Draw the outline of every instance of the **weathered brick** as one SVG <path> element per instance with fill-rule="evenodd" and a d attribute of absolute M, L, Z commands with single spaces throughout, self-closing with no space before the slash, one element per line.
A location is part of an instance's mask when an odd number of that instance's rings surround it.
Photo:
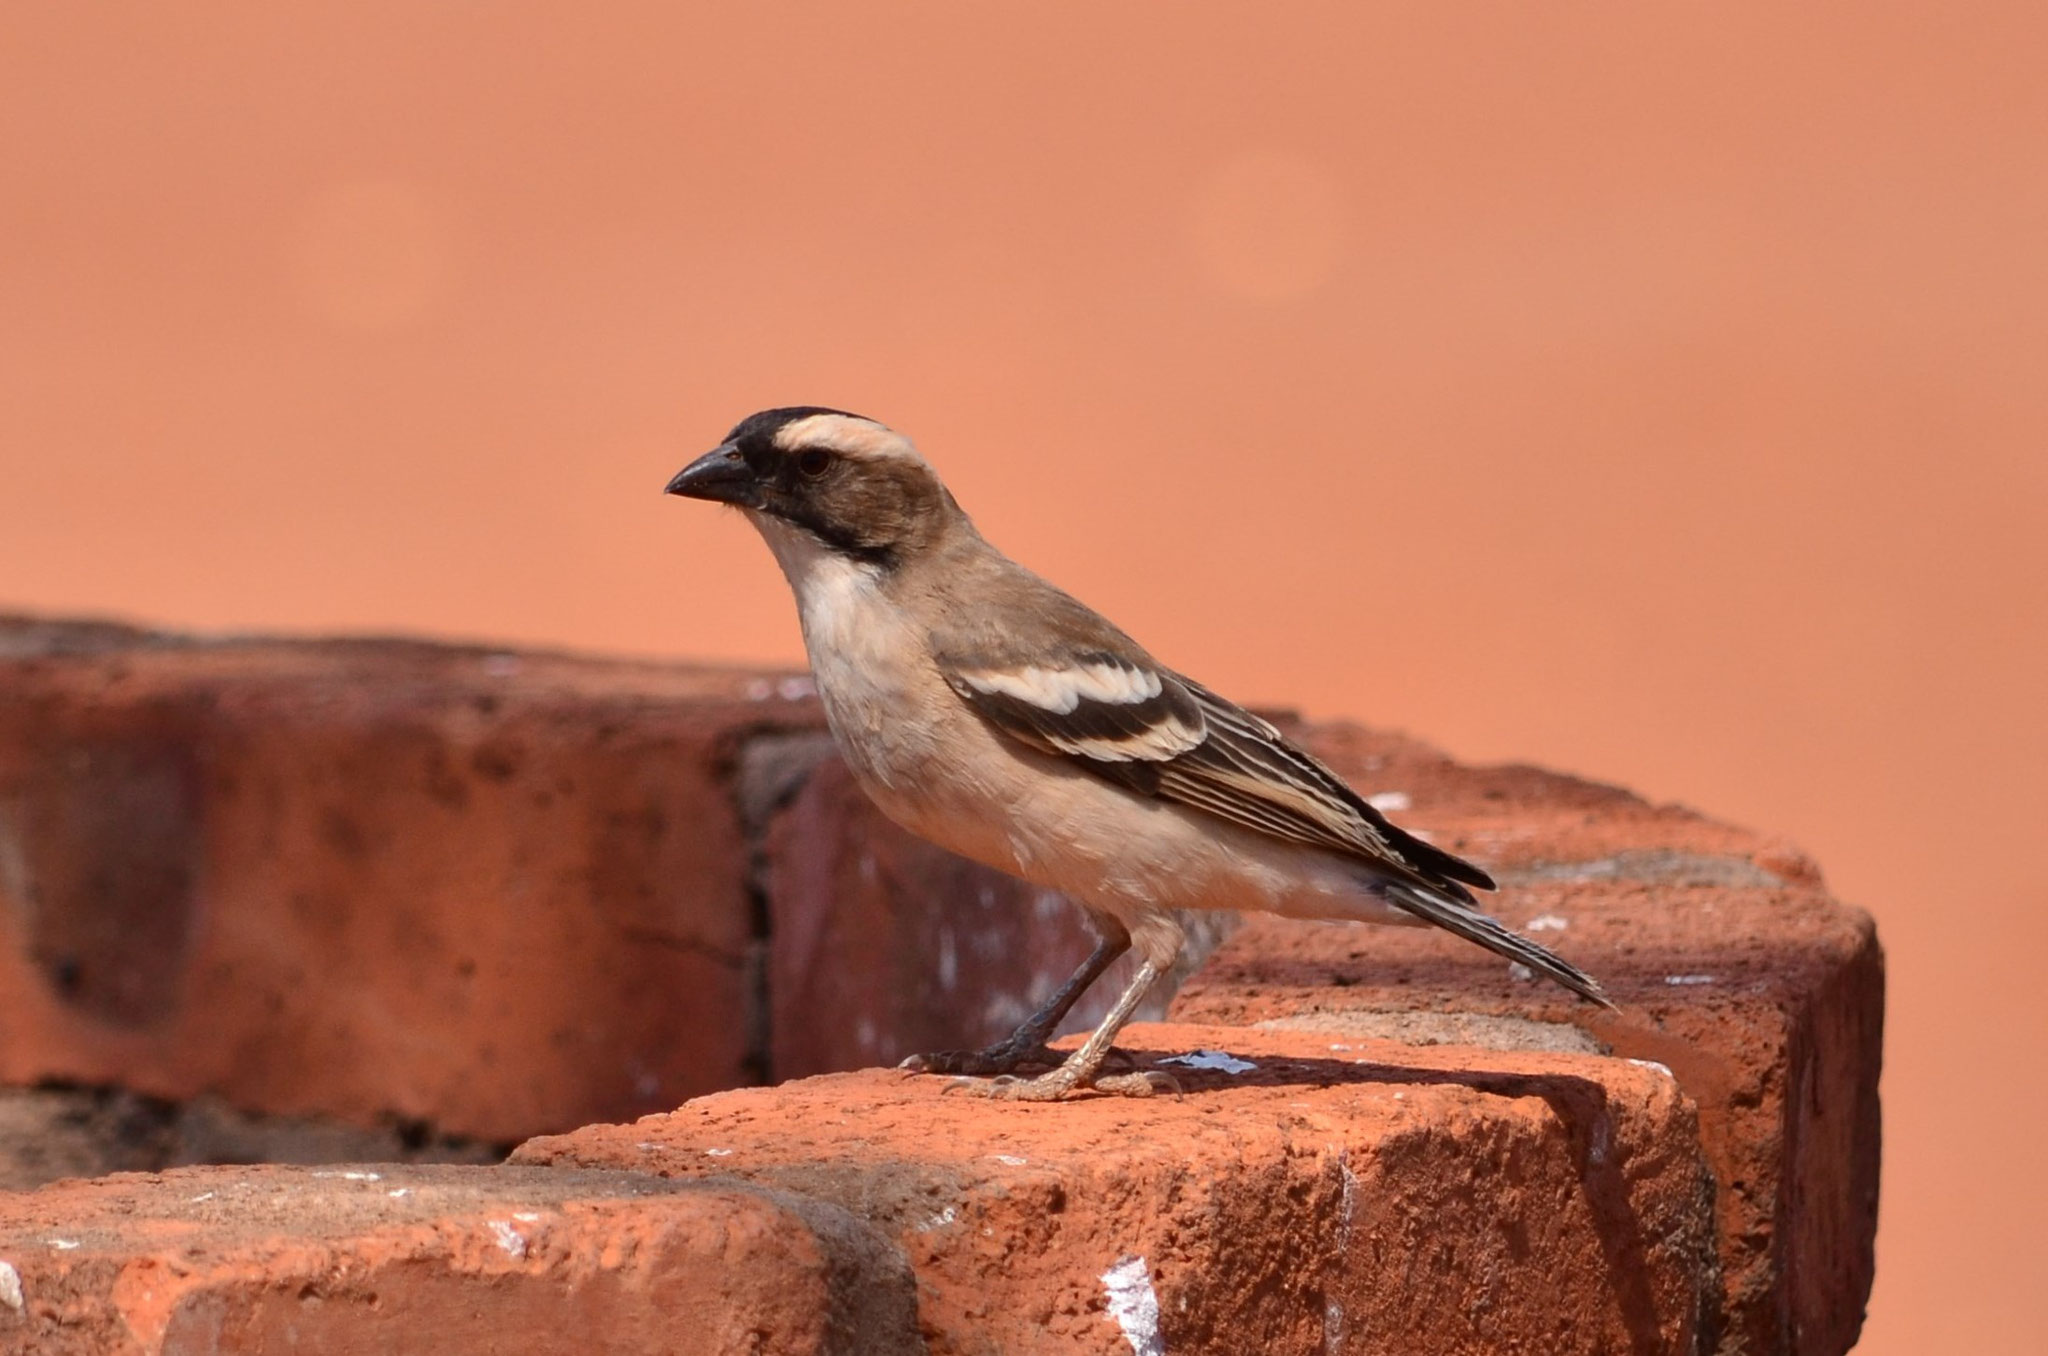
<path fill-rule="evenodd" d="M 333 1120 L 267 1116 L 242 1112 L 211 1096 L 175 1104 L 112 1088 L 0 1088 L 0 1191 L 28 1191 L 59 1179 L 220 1163 L 278 1163 L 312 1165 L 368 1160 L 414 1163 L 487 1163 L 501 1161 L 504 1147 L 490 1142 L 421 1134 L 418 1127 L 366 1127 Z"/>
<path fill-rule="evenodd" d="M 377 1122 L 429 1121 L 443 1131 L 498 1140 L 638 1112 L 750 1079 L 745 1013 L 754 986 L 748 854 L 727 774 L 747 729 L 816 725 L 815 707 L 754 674 L 396 642 L 181 642 L 121 630 L 19 624 L 0 628 L 0 1081 L 112 1083 L 177 1101 L 210 1091 L 251 1110 Z"/>
<path fill-rule="evenodd" d="M 1701 1141 L 1716 1178 L 1726 1352 L 1834 1354 L 1853 1346 L 1871 1284 L 1880 1141 L 1878 1093 L 1884 984 L 1883 960 L 1869 916 L 1830 899 L 1813 864 L 1787 845 L 1610 788 L 1526 768 L 1464 769 L 1411 744 L 1341 727 L 1324 729 L 1316 743 L 1345 772 L 1412 801 L 1402 818 L 1495 870 L 1505 887 L 1488 907 L 1600 977 L 1625 1010 L 1608 1015 L 1548 985 L 1516 979 L 1499 959 L 1434 931 L 1342 928 L 1260 918 L 1229 940 L 1175 1001 L 1175 1019 L 1500 1045 L 1579 1038 L 1590 1047 L 1667 1065 L 1699 1107 Z"/>
<path fill-rule="evenodd" d="M 417 1121 L 492 1139 L 638 1112 L 754 1076 L 863 1064 L 999 1036 L 1086 951 L 1087 934 L 1064 903 L 920 844 L 879 818 L 831 755 L 801 678 L 390 643 L 179 643 L 115 628 L 0 624 L 0 1080 L 111 1083 L 179 1101 L 213 1093 L 251 1110 L 385 1125 Z M 1176 1016 L 1244 1027 L 1231 1041 L 1320 1039 L 1339 1063 L 1380 1039 L 1453 1045 L 1458 1077 L 1497 1071 L 1510 1050 L 1631 1070 L 1604 1052 L 1668 1066 L 1698 1109 L 1696 1137 L 1716 1180 L 1717 1265 L 1694 1275 L 1711 1301 L 1673 1330 L 1664 1298 L 1560 1337 L 1646 1350 L 1647 1333 L 1714 1339 L 1725 1352 L 1842 1351 L 1853 1342 L 1869 1286 L 1877 1175 L 1883 963 L 1869 919 L 1828 899 L 1815 866 L 1791 847 L 1615 790 L 1524 768 L 1464 769 L 1416 742 L 1336 724 L 1296 731 L 1365 791 L 1406 801 L 1398 817 L 1494 869 L 1507 887 L 1493 907 L 1603 977 L 1627 1010 L 1613 1018 L 1520 978 L 1492 956 L 1436 933 L 1255 921 L 1176 1000 Z M 1083 1103 L 1100 1109 L 979 1107 L 995 1127 L 1105 1116 L 1163 1145 L 1183 1129 L 1179 1103 Z M 1244 1323 L 1297 1337 L 1267 1281 L 1201 1263 Z M 1285 1174 L 1201 1185 L 1219 1219 L 1316 1192 Z M 1411 1270 L 1372 1286 L 1397 1295 L 1427 1263 L 1427 1237 L 1411 1233 L 1376 1256 Z M 926 1277 L 948 1340 L 968 1285 L 942 1266 Z M 1340 1291 L 1361 1260 L 1283 1252 Z M 995 1133 L 952 1122 L 958 1098 L 917 1114 L 933 1135 Z M 1477 1328 L 1416 1331 L 1417 1350 L 1462 1350 Z M 1451 1168 L 1424 1164 L 1419 1179 L 1438 1201 Z M 1526 1295 L 1509 1307 L 1543 1332 L 1543 1309 Z M 1486 1144 L 1443 1135 L 1447 1164 Z M 1588 1216 L 1559 1249 L 1603 1237 Z M 920 1109 L 931 1084 L 911 1079 L 899 1094 Z M 1109 976 L 1077 1021 L 1108 1000 Z"/>
<path fill-rule="evenodd" d="M 944 1080 L 876 1070 L 716 1095 L 629 1125 L 595 1127 L 523 1145 L 516 1162 L 578 1167 L 623 1166 L 686 1178 L 738 1177 L 840 1203 L 896 1238 L 917 1272 L 920 1322 L 933 1352 L 1492 1352 L 1696 1351 L 1714 1278 L 1711 1197 L 1691 1104 L 1663 1069 L 1582 1054 L 1433 1049 L 1291 1032 L 1137 1025 L 1124 1043 L 1146 1064 L 1175 1072 L 1186 1093 L 1138 1102 L 1107 1097 L 1036 1106 L 946 1094 Z M 1231 1072 L 1158 1062 L 1197 1049 L 1220 1049 L 1257 1067 Z"/>
<path fill-rule="evenodd" d="M 226 1356 L 230 1353 L 561 1353 L 900 1353 L 915 1343 L 913 1282 L 902 1254 L 877 1231 L 831 1205 L 739 1184 L 675 1184 L 637 1173 L 375 1166 L 350 1169 L 215 1168 L 117 1176 L 0 1198 L 0 1352 L 42 1356 Z"/>

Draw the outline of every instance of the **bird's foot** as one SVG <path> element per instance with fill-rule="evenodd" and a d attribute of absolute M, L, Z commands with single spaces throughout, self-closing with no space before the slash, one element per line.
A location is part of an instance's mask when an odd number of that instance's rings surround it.
<path fill-rule="evenodd" d="M 948 1093 L 958 1091 L 995 1100 L 1042 1102 L 1059 1101 L 1075 1091 L 1086 1090 L 1113 1096 L 1150 1097 L 1163 1091 L 1182 1096 L 1182 1088 L 1170 1075 L 1154 1070 L 1089 1077 L 1065 1064 L 1037 1077 L 1026 1079 L 1008 1075 L 991 1078 L 957 1077 L 943 1090 Z"/>
<path fill-rule="evenodd" d="M 909 1072 L 954 1075 L 1008 1075 L 1018 1068 L 1029 1065 L 1051 1068 L 1059 1065 L 1066 1056 L 1039 1043 L 1027 1045 L 1005 1041 L 979 1051 L 949 1051 L 910 1055 L 898 1064 L 898 1068 Z"/>

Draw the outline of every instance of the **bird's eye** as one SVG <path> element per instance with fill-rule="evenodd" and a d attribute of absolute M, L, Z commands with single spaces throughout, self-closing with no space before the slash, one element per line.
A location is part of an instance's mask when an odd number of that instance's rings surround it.
<path fill-rule="evenodd" d="M 824 474 L 831 466 L 833 459 L 829 452 L 814 447 L 801 452 L 796 459 L 797 468 L 806 478 L 816 478 Z"/>

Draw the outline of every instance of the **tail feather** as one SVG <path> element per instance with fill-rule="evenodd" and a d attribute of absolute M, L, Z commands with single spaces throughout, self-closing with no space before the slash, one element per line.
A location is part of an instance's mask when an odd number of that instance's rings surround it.
<path fill-rule="evenodd" d="M 1425 920 L 1545 976 L 1583 998 L 1611 1009 L 1619 1010 L 1596 980 L 1544 947 L 1512 931 L 1497 920 L 1450 899 L 1440 897 L 1407 882 L 1391 882 L 1383 887 L 1385 896 L 1395 904 Z"/>

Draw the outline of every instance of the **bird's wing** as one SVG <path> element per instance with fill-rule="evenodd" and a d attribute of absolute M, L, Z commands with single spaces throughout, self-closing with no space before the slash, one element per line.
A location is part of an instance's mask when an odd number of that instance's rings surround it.
<path fill-rule="evenodd" d="M 1311 755 L 1293 745 L 1273 725 L 1160 665 L 1101 622 L 1104 643 L 1040 646 L 1025 660 L 1011 644 L 992 645 L 985 654 L 935 636 L 940 669 L 952 690 L 1003 734 L 1044 752 L 1057 755 L 1135 793 L 1177 802 L 1258 832 L 1359 858 L 1390 877 L 1440 890 L 1462 903 L 1474 902 L 1467 886 L 1491 889 L 1494 883 L 1484 871 L 1399 829 Z"/>
<path fill-rule="evenodd" d="M 1020 571 L 1004 585 L 1024 595 L 1030 606 L 959 608 L 960 623 L 931 635 L 934 658 L 951 689 L 1002 734 L 1047 754 L 1058 756 L 1136 794 L 1177 802 L 1248 829 L 1360 859 L 1380 881 L 1383 897 L 1400 908 L 1551 978 L 1591 1001 L 1613 1007 L 1597 980 L 1479 911 L 1469 887 L 1495 888 L 1487 872 L 1394 826 L 1323 764 L 1287 740 L 1275 726 L 1155 662 L 1127 636 L 1063 593 Z"/>

